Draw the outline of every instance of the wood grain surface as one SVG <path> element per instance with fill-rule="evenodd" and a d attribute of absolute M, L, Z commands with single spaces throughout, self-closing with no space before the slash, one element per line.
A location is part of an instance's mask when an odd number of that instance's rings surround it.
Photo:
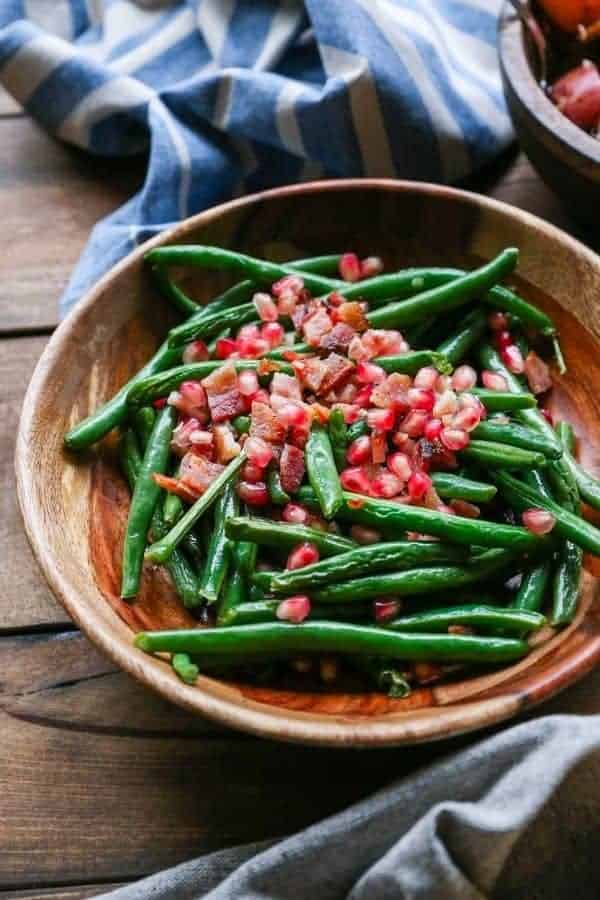
<path fill-rule="evenodd" d="M 94 221 L 124 200 L 142 176 L 140 165 L 103 166 L 52 141 L 0 94 L 0 207 L 15 229 L 10 254 L 0 253 L 0 375 L 3 430 L 0 442 L 2 493 L 0 516 L 0 665 L 0 900 L 79 900 L 212 847 L 284 832 L 351 802 L 371 789 L 451 751 L 462 742 L 399 751 L 350 754 L 273 745 L 227 731 L 160 700 L 115 668 L 83 636 L 69 627 L 63 610 L 53 600 L 31 556 L 23 534 L 14 494 L 13 456 L 16 419 L 31 371 L 55 322 L 58 297 Z M 552 193 L 542 184 L 524 158 L 510 154 L 471 183 L 474 188 L 531 211 L 571 230 L 576 231 Z M 544 712 L 594 713 L 600 711 L 600 672 L 545 705 Z M 235 805 L 223 804 L 223 786 L 235 761 Z M 131 834 L 115 836 L 110 834 L 113 821 L 124 822 Z M 77 212 L 64 209 L 84 197 Z M 30 261 L 38 273 L 35 278 L 26 272 Z M 282 811 L 282 797 L 299 798 L 290 802 Z"/>

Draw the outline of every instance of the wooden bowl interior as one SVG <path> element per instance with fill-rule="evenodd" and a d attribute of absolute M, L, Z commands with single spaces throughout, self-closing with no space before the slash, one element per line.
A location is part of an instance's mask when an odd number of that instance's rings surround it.
<path fill-rule="evenodd" d="M 119 665 L 175 702 L 235 726 L 282 739 L 334 744 L 381 745 L 439 738 L 500 720 L 558 690 L 591 668 L 600 652 L 600 614 L 591 577 L 586 578 L 578 620 L 516 666 L 414 692 L 407 700 L 392 700 L 372 692 L 299 690 L 294 684 L 275 689 L 229 683 L 201 677 L 193 688 L 178 681 L 165 661 L 147 656 L 131 647 L 132 630 L 185 626 L 194 623 L 159 570 L 146 569 L 139 601 L 128 606 L 119 599 L 121 537 L 128 504 L 127 492 L 115 464 L 113 438 L 78 458 L 62 451 L 62 438 L 66 429 L 113 394 L 141 365 L 164 334 L 171 316 L 150 282 L 139 250 L 107 276 L 59 329 L 38 367 L 26 399 L 17 452 L 20 497 L 28 534 L 50 584 L 75 620 Z M 462 192 L 425 185 L 365 181 L 328 183 L 285 189 L 234 202 L 195 217 L 152 243 L 203 242 L 283 259 L 351 249 L 383 255 L 387 268 L 409 265 L 471 265 L 510 244 L 521 247 L 517 284 L 524 294 L 552 313 L 560 327 L 569 367 L 568 375 L 559 379 L 551 402 L 575 424 L 582 458 L 591 469 L 600 472 L 600 440 L 596 426 L 599 408 L 600 363 L 598 359 L 600 264 L 594 255 L 563 234 L 526 214 Z M 181 283 L 199 300 L 208 299 L 228 283 L 222 273 L 184 272 Z"/>

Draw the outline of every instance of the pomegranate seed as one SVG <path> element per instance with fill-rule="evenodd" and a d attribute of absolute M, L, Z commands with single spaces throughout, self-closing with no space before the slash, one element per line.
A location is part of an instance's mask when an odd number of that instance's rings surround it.
<path fill-rule="evenodd" d="M 487 320 L 489 328 L 493 331 L 502 331 L 508 329 L 509 323 L 508 316 L 503 312 L 499 311 L 495 311 L 490 313 Z"/>
<path fill-rule="evenodd" d="M 350 537 L 358 543 L 362 545 L 369 545 L 377 543 L 381 541 L 381 534 L 377 530 L 361 525 L 353 525 L 350 529 Z"/>
<path fill-rule="evenodd" d="M 336 291 L 332 291 L 329 295 L 328 300 L 329 305 L 335 308 L 340 306 L 346 302 L 344 297 Z"/>
<path fill-rule="evenodd" d="M 468 518 L 478 518 L 480 515 L 480 511 L 479 507 L 464 500 L 456 499 L 450 502 L 451 511 L 460 516 Z"/>
<path fill-rule="evenodd" d="M 264 388 L 259 388 L 259 390 L 250 398 L 252 402 L 259 402 L 268 405 L 271 399 L 268 391 Z"/>
<path fill-rule="evenodd" d="M 348 447 L 346 453 L 346 458 L 351 466 L 359 466 L 370 461 L 371 457 L 371 441 L 370 437 L 365 435 L 354 440 Z"/>
<path fill-rule="evenodd" d="M 445 375 L 439 374 L 436 380 L 435 389 L 438 393 L 442 394 L 446 391 L 450 390 L 451 386 L 452 379 L 450 375 Z"/>
<path fill-rule="evenodd" d="M 290 502 L 283 507 L 282 514 L 282 519 L 288 523 L 297 524 L 306 524 L 309 518 L 309 511 L 304 507 L 302 505 Z"/>
<path fill-rule="evenodd" d="M 260 507 L 269 504 L 269 494 L 266 486 L 263 482 L 251 483 L 241 481 L 238 485 L 237 491 L 239 496 L 242 501 L 251 506 L 255 506 Z"/>
<path fill-rule="evenodd" d="M 237 338 L 248 339 L 254 339 L 260 337 L 259 325 L 252 323 L 243 326 L 239 329 L 237 334 Z"/>
<path fill-rule="evenodd" d="M 432 390 L 421 389 L 417 388 L 411 388 L 407 393 L 407 398 L 409 406 L 415 410 L 431 411 L 433 409 L 436 399 Z"/>
<path fill-rule="evenodd" d="M 475 407 L 466 406 L 455 414 L 452 420 L 452 427 L 469 432 L 471 431 L 479 425 L 481 418 L 480 412 Z"/>
<path fill-rule="evenodd" d="M 288 427 L 295 427 L 306 428 L 310 423 L 310 413 L 305 407 L 295 403 L 285 402 L 277 411 L 277 415 L 282 424 Z"/>
<path fill-rule="evenodd" d="M 345 422 L 348 426 L 354 423 L 359 419 L 361 414 L 361 410 L 359 406 L 353 404 L 345 406 L 344 411 L 343 409 Z"/>
<path fill-rule="evenodd" d="M 358 382 L 365 384 L 377 384 L 383 382 L 387 376 L 385 370 L 376 364 L 369 362 L 358 362 L 356 369 L 356 378 Z"/>
<path fill-rule="evenodd" d="M 303 450 L 309 438 L 309 429 L 302 427 L 292 427 L 291 432 L 288 436 L 288 441 L 299 448 Z"/>
<path fill-rule="evenodd" d="M 262 481 L 264 477 L 264 468 L 261 467 L 252 462 L 248 461 L 244 465 L 242 472 L 242 480 L 254 484 Z"/>
<path fill-rule="evenodd" d="M 237 342 L 230 338 L 219 338 L 216 343 L 216 355 L 218 359 L 226 359 L 232 355 L 233 353 L 237 351 Z"/>
<path fill-rule="evenodd" d="M 412 438 L 417 438 L 422 436 L 426 425 L 430 417 L 430 413 L 419 410 L 412 410 L 405 418 L 402 423 L 399 430 L 405 433 Z"/>
<path fill-rule="evenodd" d="M 358 493 L 368 494 L 370 489 L 370 481 L 363 469 L 359 467 L 344 469 L 340 475 L 340 480 L 342 487 L 346 490 Z"/>
<path fill-rule="evenodd" d="M 245 443 L 244 448 L 247 454 L 249 461 L 264 469 L 273 458 L 273 449 L 270 444 L 261 438 L 253 436 L 248 438 Z"/>
<path fill-rule="evenodd" d="M 260 333 L 261 337 L 268 342 L 270 347 L 273 348 L 280 346 L 284 341 L 285 333 L 283 326 L 277 322 L 267 322 L 262 326 Z"/>
<path fill-rule="evenodd" d="M 502 350 L 509 346 L 513 344 L 513 338 L 509 330 L 503 330 L 497 332 L 495 338 L 495 343 L 499 350 Z"/>
<path fill-rule="evenodd" d="M 482 385 L 489 390 L 504 391 L 508 391 L 508 384 L 505 377 L 502 375 L 489 370 L 484 370 L 481 374 Z"/>
<path fill-rule="evenodd" d="M 424 367 L 417 372 L 414 379 L 414 387 L 428 390 L 432 390 L 436 385 L 439 374 L 435 368 L 431 367 Z"/>
<path fill-rule="evenodd" d="M 373 392 L 373 385 L 364 385 L 357 393 L 353 404 L 361 408 L 366 408 L 369 404 L 372 392 Z"/>
<path fill-rule="evenodd" d="M 271 293 L 278 298 L 282 296 L 282 294 L 287 293 L 298 296 L 304 287 L 304 283 L 301 277 L 294 275 L 287 275 L 273 284 L 271 288 Z"/>
<path fill-rule="evenodd" d="M 208 360 L 210 355 L 206 344 L 201 340 L 195 340 L 186 346 L 182 355 L 182 359 L 185 364 L 190 363 Z"/>
<path fill-rule="evenodd" d="M 407 454 L 400 452 L 395 452 L 397 453 L 390 454 L 387 459 L 387 465 L 390 471 L 403 482 L 407 482 L 412 474 L 413 469 Z"/>
<path fill-rule="evenodd" d="M 319 561 L 319 552 L 315 544 L 308 542 L 304 542 L 293 549 L 289 555 L 286 564 L 286 569 L 292 570 L 302 568 L 306 566 L 311 565 Z"/>
<path fill-rule="evenodd" d="M 453 374 L 452 379 L 452 388 L 456 391 L 461 391 L 468 390 L 476 385 L 477 381 L 477 373 L 471 366 L 463 365 L 457 368 Z"/>
<path fill-rule="evenodd" d="M 549 424 L 553 426 L 554 424 L 553 416 L 549 410 L 545 408 L 540 408 L 541 413 Z M 154 401 L 157 402 L 159 401 Z"/>
<path fill-rule="evenodd" d="M 380 257 L 371 256 L 362 260 L 360 265 L 361 275 L 362 278 L 368 278 L 373 277 L 379 274 L 383 271 L 383 262 Z"/>
<path fill-rule="evenodd" d="M 275 303 L 269 294 L 260 292 L 253 295 L 252 301 L 262 322 L 276 322 L 279 315 L 278 309 Z"/>
<path fill-rule="evenodd" d="M 432 486 L 432 482 L 428 475 L 422 472 L 416 471 L 411 476 L 408 481 L 408 492 L 411 500 L 416 501 L 422 499 Z"/>
<path fill-rule="evenodd" d="M 450 389 L 447 389 L 440 393 L 433 408 L 433 415 L 437 418 L 441 418 L 446 415 L 452 415 L 458 410 L 458 400 L 454 391 Z"/>
<path fill-rule="evenodd" d="M 371 481 L 371 492 L 374 496 L 389 499 L 397 495 L 401 492 L 403 485 L 403 481 L 390 471 L 383 470 Z"/>
<path fill-rule="evenodd" d="M 401 609 L 401 603 L 396 600 L 375 600 L 373 604 L 373 613 L 375 621 L 379 624 L 382 624 L 390 621 L 397 617 Z"/>
<path fill-rule="evenodd" d="M 259 389 L 259 384 L 257 376 L 255 372 L 250 370 L 240 372 L 238 379 L 238 387 L 240 392 L 245 396 L 254 396 Z"/>
<path fill-rule="evenodd" d="M 546 510 L 537 508 L 531 508 L 524 511 L 522 515 L 522 520 L 525 527 L 531 532 L 537 535 L 543 535 L 549 533 L 554 528 L 556 521 L 555 516 Z"/>
<path fill-rule="evenodd" d="M 162 397 L 154 400 L 152 404 L 155 409 L 159 410 L 165 407 L 167 403 L 167 399 L 166 397 Z"/>
<path fill-rule="evenodd" d="M 511 344 L 503 349 L 501 352 L 501 356 L 502 360 L 511 373 L 516 374 L 523 374 L 525 367 L 523 357 L 520 350 L 517 345 Z"/>
<path fill-rule="evenodd" d="M 252 338 L 242 337 L 238 337 L 237 342 L 237 348 L 242 358 L 256 358 L 267 352 L 270 347 L 269 343 L 261 337 Z"/>
<path fill-rule="evenodd" d="M 426 424 L 424 430 L 424 436 L 427 440 L 432 441 L 436 440 L 439 436 L 443 428 L 443 424 L 441 420 L 437 418 L 432 418 Z"/>
<path fill-rule="evenodd" d="M 440 435 L 441 442 L 446 449 L 453 451 L 457 451 L 465 448 L 469 443 L 469 435 L 464 431 L 459 429 L 447 428 L 443 428 Z"/>
<path fill-rule="evenodd" d="M 370 428 L 375 430 L 386 431 L 390 430 L 394 427 L 395 421 L 395 414 L 393 409 L 372 409 L 367 412 L 367 423 Z"/>
<path fill-rule="evenodd" d="M 284 599 L 277 607 L 276 614 L 278 619 L 298 624 L 305 620 L 310 613 L 311 607 L 309 596 L 304 595 L 298 595 Z"/>
<path fill-rule="evenodd" d="M 344 253 L 339 262 L 339 272 L 343 280 L 349 282 L 357 282 L 361 277 L 361 264 L 357 255 L 353 253 Z"/>

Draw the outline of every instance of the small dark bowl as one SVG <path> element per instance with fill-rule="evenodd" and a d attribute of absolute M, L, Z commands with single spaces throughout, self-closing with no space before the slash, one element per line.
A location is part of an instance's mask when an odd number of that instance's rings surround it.
<path fill-rule="evenodd" d="M 577 219 L 592 224 L 600 222 L 600 142 L 590 136 L 560 113 L 540 87 L 535 76 L 535 56 L 522 24 L 511 4 L 506 2 L 499 21 L 498 44 L 504 92 L 514 127 L 522 148 L 543 179 L 557 194 Z"/>

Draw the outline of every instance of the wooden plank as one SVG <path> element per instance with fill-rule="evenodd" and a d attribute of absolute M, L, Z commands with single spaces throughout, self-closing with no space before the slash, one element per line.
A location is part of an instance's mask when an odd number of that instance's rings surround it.
<path fill-rule="evenodd" d="M 0 545 L 2 549 L 0 556 L 0 630 L 70 623 L 68 616 L 53 598 L 42 577 L 25 536 L 16 497 L 14 467 L 14 448 L 20 412 L 26 387 L 36 362 L 48 339 L 41 337 L 31 338 L 17 338 L 2 341 L 0 353 L 0 382 L 2 389 L 0 400 L 0 417 L 2 424 L 0 431 Z"/>
<path fill-rule="evenodd" d="M 54 327 L 58 319 L 58 300 L 95 223 L 125 201 L 137 188 L 142 170 L 139 160 L 127 161 L 100 159 L 68 147 L 51 138 L 27 118 L 0 119 L 0 208 L 2 212 L 4 240 L 0 263 L 0 301 L 2 305 L 0 333 Z"/>
<path fill-rule="evenodd" d="M 100 883 L 93 885 L 76 885 L 64 887 L 2 891 L 0 891 L 0 900 L 82 900 L 100 895 L 123 886 L 123 882 L 119 883 Z"/>

